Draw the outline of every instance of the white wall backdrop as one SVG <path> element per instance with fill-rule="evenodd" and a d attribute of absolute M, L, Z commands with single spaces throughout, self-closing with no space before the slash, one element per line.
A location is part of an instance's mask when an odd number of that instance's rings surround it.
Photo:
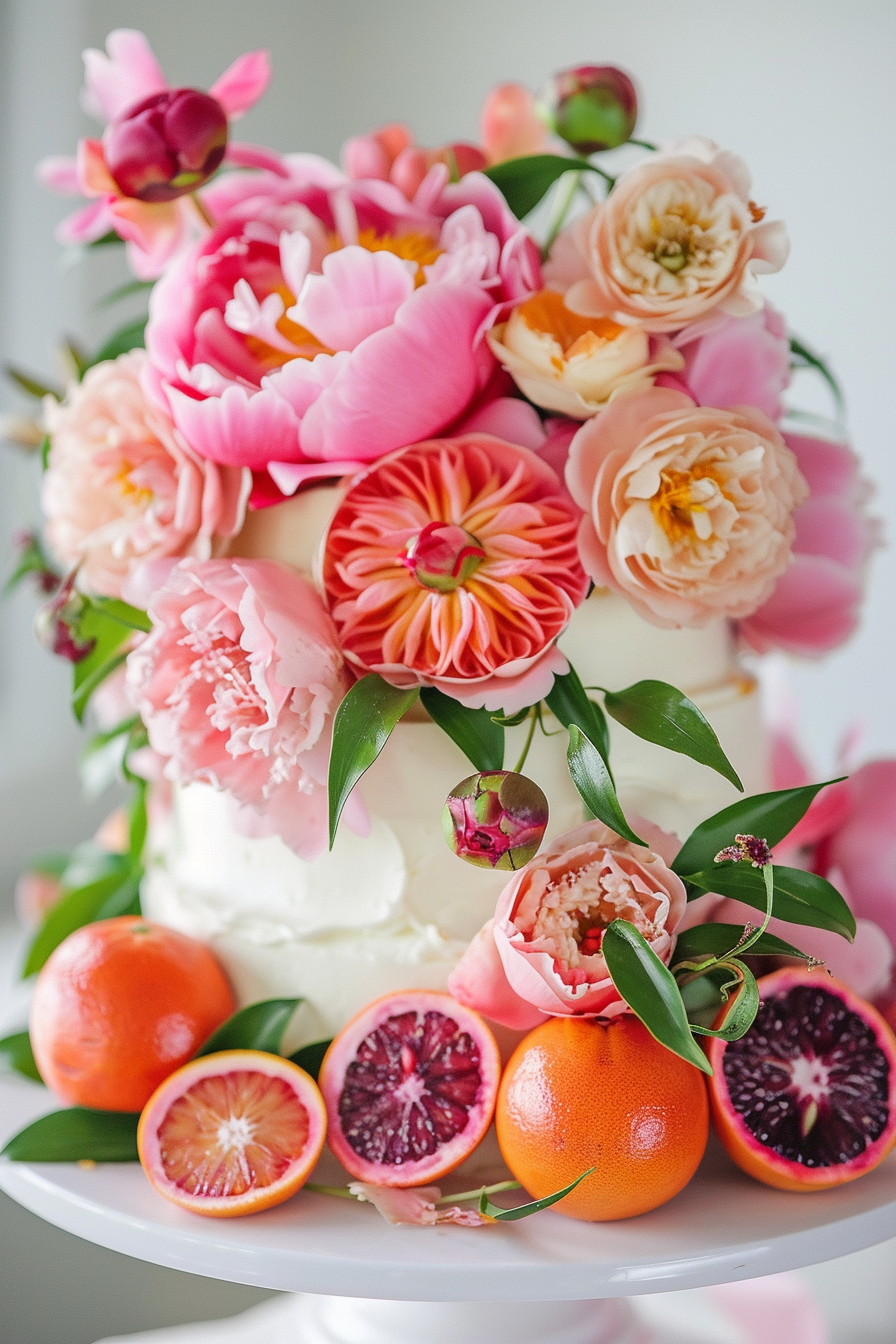
<path fill-rule="evenodd" d="M 590 59 L 622 64 L 636 75 L 644 95 L 640 134 L 655 139 L 700 132 L 743 154 L 753 169 L 756 198 L 789 225 L 794 251 L 784 271 L 763 284 L 798 333 L 831 358 L 846 390 L 854 440 L 878 486 L 878 512 L 896 520 L 896 179 L 893 137 L 896 126 L 896 9 L 891 0 L 714 0 L 638 0 L 451 0 L 150 0 L 5 0 L 0 11 L 0 354 L 37 372 L 54 373 L 53 340 L 64 331 L 97 337 L 104 321 L 89 306 L 114 280 L 115 261 L 95 257 L 87 267 L 65 269 L 50 232 L 67 203 L 44 194 L 32 181 L 32 164 L 44 154 L 69 152 L 87 125 L 77 107 L 81 47 L 100 44 L 111 27 L 136 26 L 147 32 L 172 82 L 206 87 L 241 50 L 265 45 L 274 51 L 273 89 L 241 126 L 240 137 L 335 156 L 345 136 L 394 118 L 408 121 L 427 145 L 475 135 L 480 102 L 491 84 L 512 78 L 536 86 L 554 69 Z M 26 852 L 85 835 L 102 809 L 82 807 L 74 775 L 77 739 L 64 702 L 69 671 L 31 644 L 31 596 L 21 593 L 0 608 L 0 877 L 5 895 Z M 891 548 L 876 556 L 863 630 L 845 649 L 818 665 L 794 668 L 806 736 L 820 768 L 831 765 L 841 733 L 857 717 L 868 725 L 868 754 L 895 753 L 896 555 Z M 6 448 L 0 451 L 0 527 L 7 538 L 17 520 L 35 520 L 35 468 Z M 51 1313 L 26 1311 L 27 1288 L 19 1278 L 14 1291 L 23 1306 L 15 1344 L 87 1344 L 94 1337 L 88 1293 L 79 1318 L 54 1327 Z M 838 1344 L 882 1344 L 893 1337 L 881 1303 L 865 1292 L 841 1305 Z M 797 386 L 792 400 L 823 410 L 823 393 Z M 6 409 L 21 404 L 5 389 Z M 126 1310 L 115 1328 L 128 1329 Z M 46 1302 L 47 1283 L 34 1290 Z"/>

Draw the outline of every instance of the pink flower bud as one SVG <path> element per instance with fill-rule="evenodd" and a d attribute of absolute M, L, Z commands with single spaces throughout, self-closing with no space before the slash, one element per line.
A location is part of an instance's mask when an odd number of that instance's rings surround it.
<path fill-rule="evenodd" d="M 460 526 L 431 521 L 414 537 L 409 541 L 402 562 L 422 586 L 445 592 L 453 591 L 464 583 L 478 567 L 486 555 L 477 538 Z"/>
<path fill-rule="evenodd" d="M 548 802 L 542 790 L 531 780 L 515 772 L 493 771 L 470 776 L 457 785 L 448 796 L 442 813 L 442 827 L 447 842 L 454 853 L 476 866 L 515 871 L 521 868 L 535 856 L 545 833 L 549 815 Z"/>
<path fill-rule="evenodd" d="M 103 148 L 106 165 L 117 186 L 125 196 L 155 203 L 169 201 L 193 191 L 207 181 L 222 161 L 228 137 L 228 121 L 224 109 L 216 99 L 201 91 L 183 88 L 158 93 L 127 109 L 108 125 L 103 136 Z"/>
<path fill-rule="evenodd" d="M 616 67 L 586 65 L 562 71 L 549 80 L 541 96 L 540 110 L 551 130 L 570 145 L 577 153 L 586 155 L 618 146 L 629 140 L 637 120 L 637 92 L 629 76 Z"/>
<path fill-rule="evenodd" d="M 97 642 L 92 638 L 85 640 L 79 636 L 78 627 L 87 607 L 86 599 L 74 589 L 74 575 L 71 575 L 54 598 L 39 609 L 35 617 L 34 630 L 39 643 L 56 655 L 74 663 L 80 662 L 89 656 Z"/>

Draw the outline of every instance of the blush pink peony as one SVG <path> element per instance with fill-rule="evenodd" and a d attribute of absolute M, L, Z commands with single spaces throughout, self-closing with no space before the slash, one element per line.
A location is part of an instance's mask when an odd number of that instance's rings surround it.
<path fill-rule="evenodd" d="M 444 165 L 435 165 L 411 202 L 391 181 L 347 181 L 337 169 L 310 155 L 283 160 L 283 175 L 261 172 L 211 186 L 207 197 L 218 224 L 210 234 L 169 269 L 152 294 L 146 344 L 175 421 L 196 451 L 215 461 L 270 469 L 279 487 L 289 494 L 308 478 L 339 475 L 396 448 L 443 431 L 473 407 L 497 367 L 482 334 L 504 307 L 541 287 L 538 251 L 489 180 L 476 172 L 448 185 Z"/>
<path fill-rule="evenodd" d="M 782 268 L 789 250 L 784 224 L 764 221 L 764 213 L 750 200 L 750 175 L 742 159 L 705 139 L 695 138 L 680 142 L 629 169 L 618 180 L 606 200 L 559 236 L 544 274 L 548 284 L 565 292 L 568 307 L 585 315 L 606 317 L 653 332 L 671 332 L 716 310 L 739 317 L 760 309 L 763 301 L 755 276 Z"/>
<path fill-rule="evenodd" d="M 781 397 L 791 378 L 789 338 L 783 316 L 769 305 L 760 311 L 745 317 L 714 316 L 703 323 L 687 326 L 674 340 L 685 359 L 683 378 L 691 395 L 701 405 L 725 409 L 746 405 L 756 407 L 773 421 L 779 421 L 784 413 Z"/>
<path fill-rule="evenodd" d="M 513 712 L 542 698 L 568 666 L 554 644 L 586 592 L 587 580 L 576 553 L 577 513 L 554 472 L 532 452 L 480 433 L 412 445 L 377 464 L 350 486 L 330 525 L 323 558 L 324 590 L 346 658 L 360 672 L 377 672 L 397 686 L 432 685 L 470 706 Z"/>
<path fill-rule="evenodd" d="M 616 589 L 643 618 L 663 627 L 697 627 L 721 616 L 746 617 L 767 600 L 789 562 L 795 531 L 793 512 L 809 493 L 795 457 L 771 422 L 750 406 L 726 411 L 698 407 L 683 392 L 653 388 L 614 400 L 601 415 L 585 423 L 571 443 L 565 477 L 574 499 L 586 513 L 580 525 L 579 544 L 583 564 L 595 583 Z"/>
<path fill-rule="evenodd" d="M 842 644 L 856 629 L 865 592 L 868 561 L 875 548 L 881 544 L 882 522 L 867 511 L 872 486 L 861 477 L 859 459 L 847 443 L 788 433 L 783 434 L 809 487 L 809 496 L 793 515 L 796 530 L 791 564 L 779 578 L 769 598 L 738 626 L 743 640 L 760 653 L 776 649 L 803 656 L 818 656 Z"/>
<path fill-rule="evenodd" d="M 327 834 L 327 772 L 333 715 L 350 683 L 329 616 L 313 586 L 285 566 L 266 560 L 185 560 L 175 566 L 147 604 L 154 629 L 128 657 L 129 687 L 146 725 L 151 746 L 168 760 L 166 776 L 179 783 L 201 781 L 226 790 L 248 809 L 245 825 L 250 834 L 278 834 L 304 859 L 313 859 L 325 849 Z"/>
<path fill-rule="evenodd" d="M 650 842 L 650 849 L 629 843 L 595 820 L 559 837 L 508 882 L 498 901 L 495 916 L 474 940 L 449 979 L 449 990 L 458 1000 L 510 1028 L 527 1029 L 548 1015 L 615 1015 L 629 1010 L 612 982 L 601 949 L 603 931 L 616 917 L 631 921 L 660 958 L 668 964 L 674 945 L 674 934 L 687 906 L 684 884 L 668 867 L 680 845 L 676 838 L 639 818 L 636 829 Z"/>
<path fill-rule="evenodd" d="M 117 597 L 134 567 L 149 559 L 192 554 L 206 559 L 221 540 L 236 534 L 242 525 L 250 480 L 248 472 L 238 467 L 220 466 L 194 455 L 165 412 L 146 397 L 140 380 L 146 366 L 145 351 L 135 350 L 88 370 L 82 382 L 73 386 L 61 404 L 49 403 L 45 423 L 52 442 L 42 494 L 48 544 L 66 566 L 80 565 L 78 583 L 88 591 Z"/>

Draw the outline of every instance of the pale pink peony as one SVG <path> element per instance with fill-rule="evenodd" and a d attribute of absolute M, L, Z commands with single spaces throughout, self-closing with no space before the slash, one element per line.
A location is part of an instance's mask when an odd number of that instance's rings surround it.
<path fill-rule="evenodd" d="M 135 350 L 89 369 L 81 383 L 73 385 L 62 404 L 48 403 L 45 422 L 52 441 L 42 495 L 47 540 L 54 553 L 67 566 L 79 565 L 78 585 L 95 593 L 120 597 L 123 584 L 136 565 L 153 558 L 192 555 L 207 558 L 221 539 L 236 535 L 242 524 L 250 482 L 249 473 L 238 467 L 222 467 L 194 455 L 165 412 L 146 397 L 140 379 L 146 365 L 145 351 Z"/>
<path fill-rule="evenodd" d="M 606 317 L 653 332 L 673 331 L 716 310 L 740 317 L 760 309 L 763 301 L 755 275 L 779 270 L 787 258 L 788 240 L 781 222 L 762 222 L 764 213 L 750 201 L 750 175 L 742 159 L 705 139 L 693 138 L 672 146 L 629 169 L 617 181 L 606 201 L 572 224 L 558 238 L 544 274 L 548 284 L 565 292 L 568 307 L 585 315 Z"/>
<path fill-rule="evenodd" d="M 327 533 L 323 562 L 323 585 L 345 657 L 360 672 L 377 672 L 397 686 L 432 685 L 468 705 L 513 712 L 542 698 L 568 666 L 554 644 L 585 594 L 588 582 L 576 555 L 577 514 L 554 472 L 532 452 L 481 433 L 411 445 L 377 464 L 350 486 Z"/>
<path fill-rule="evenodd" d="M 780 577 L 767 600 L 738 625 L 741 637 L 754 649 L 762 654 L 776 648 L 793 654 L 816 657 L 842 644 L 856 630 L 865 593 L 869 557 L 882 540 L 882 522 L 868 512 L 867 504 L 873 488 L 860 474 L 860 461 L 848 443 L 787 433 L 783 437 L 796 458 L 799 468 L 809 487 L 809 496 L 793 514 L 796 531 L 791 564 Z"/>
<path fill-rule="evenodd" d="M 526 87 L 517 83 L 508 83 L 494 87 L 487 96 L 481 113 L 480 132 L 483 149 L 487 162 L 492 164 L 545 152 L 549 142 L 548 129 L 536 111 L 536 99 Z"/>
<path fill-rule="evenodd" d="M 202 228 L 201 219 L 189 198 L 151 202 L 124 194 L 107 168 L 102 140 L 80 140 L 76 159 L 49 157 L 38 166 L 38 178 L 50 189 L 92 197 L 92 202 L 62 222 L 57 234 L 62 243 L 90 243 L 113 231 L 127 241 L 129 262 L 137 275 L 148 280 L 157 277 L 180 246 Z M 85 80 L 82 101 L 85 110 L 98 121 L 112 123 L 150 97 L 166 93 L 170 87 L 144 34 L 136 30 L 116 29 L 108 35 L 105 52 L 89 48 L 84 52 Z M 237 119 L 263 95 L 271 76 L 268 53 L 257 50 L 240 56 L 208 90 L 229 121 Z M 271 156 L 255 148 L 230 143 L 224 159 L 235 164 L 267 162 Z"/>
<path fill-rule="evenodd" d="M 791 378 L 789 339 L 784 319 L 775 309 L 767 306 L 758 312 L 745 317 L 712 316 L 707 322 L 686 327 L 673 341 L 685 358 L 683 378 L 691 395 L 701 405 L 725 409 L 747 405 L 757 408 L 773 421 L 779 421 L 784 413 L 781 397 Z"/>
<path fill-rule="evenodd" d="M 183 561 L 173 568 L 147 604 L 154 629 L 128 657 L 128 680 L 154 749 L 167 758 L 166 777 L 182 784 L 198 780 L 228 791 L 250 811 L 244 823 L 251 834 L 278 834 L 304 859 L 313 859 L 325 849 L 327 833 L 327 772 L 333 715 L 350 683 L 330 620 L 313 586 L 285 566 L 266 560 Z"/>
<path fill-rule="evenodd" d="M 308 478 L 340 475 L 391 450 L 444 430 L 473 407 L 497 367 L 482 334 L 503 308 L 541 286 L 537 249 L 488 180 L 476 172 L 451 186 L 437 164 L 411 202 L 389 181 L 348 182 L 337 169 L 309 155 L 285 160 L 286 177 L 264 172 L 213 185 L 207 195 L 219 225 L 166 273 L 152 295 L 147 340 L 161 396 L 166 397 L 175 420 L 195 450 L 216 461 L 271 469 L 277 484 L 289 494 Z"/>
<path fill-rule="evenodd" d="M 595 583 L 616 589 L 644 619 L 665 627 L 698 627 L 719 616 L 746 617 L 767 600 L 788 563 L 795 534 L 793 512 L 809 493 L 794 456 L 772 423 L 751 406 L 726 411 L 698 407 L 683 392 L 653 388 L 614 400 L 601 415 L 585 423 L 571 443 L 565 478 L 575 501 L 586 511 L 580 527 L 579 546 L 583 564 Z"/>
<path fill-rule="evenodd" d="M 601 951 L 603 931 L 616 918 L 632 922 L 663 962 L 668 963 L 674 947 L 674 935 L 688 902 L 683 882 L 668 867 L 679 847 L 677 839 L 639 818 L 635 828 L 650 842 L 650 849 L 623 840 L 599 821 L 592 821 L 559 837 L 510 880 L 498 900 L 495 916 L 474 940 L 449 978 L 449 989 L 456 999 L 508 1027 L 525 1030 L 549 1015 L 613 1016 L 629 1010 L 613 984 Z"/>

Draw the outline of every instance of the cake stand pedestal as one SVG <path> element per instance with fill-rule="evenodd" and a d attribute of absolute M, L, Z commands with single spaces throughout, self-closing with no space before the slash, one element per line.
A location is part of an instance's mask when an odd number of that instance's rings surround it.
<path fill-rule="evenodd" d="M 523 1222 L 481 1228 L 388 1226 L 372 1207 L 305 1192 L 261 1216 L 230 1220 L 203 1219 L 179 1209 L 154 1193 L 137 1164 L 79 1166 L 0 1162 L 0 1187 L 31 1211 L 69 1232 L 138 1259 L 215 1278 L 311 1296 L 273 1301 L 235 1320 L 144 1335 L 147 1344 L 391 1344 L 670 1344 L 748 1344 L 759 1336 L 742 1330 L 711 1294 L 688 1299 L 687 1315 L 677 1291 L 762 1277 L 844 1255 L 896 1236 L 896 1154 L 864 1179 L 830 1192 L 796 1196 L 762 1187 L 737 1171 L 722 1152 L 711 1149 L 693 1182 L 672 1202 L 640 1218 L 609 1224 L 584 1224 L 547 1211 Z M 16 1077 L 0 1077 L 0 1140 L 54 1106 L 46 1090 Z M 824 1335 L 801 1333 L 798 1318 L 776 1311 L 762 1337 L 765 1344 L 810 1344 Z M 495 1176 L 485 1144 L 461 1173 L 467 1189 Z M 345 1180 L 326 1164 L 317 1177 L 328 1184 Z M 669 1294 L 640 1305 L 639 1296 Z"/>

